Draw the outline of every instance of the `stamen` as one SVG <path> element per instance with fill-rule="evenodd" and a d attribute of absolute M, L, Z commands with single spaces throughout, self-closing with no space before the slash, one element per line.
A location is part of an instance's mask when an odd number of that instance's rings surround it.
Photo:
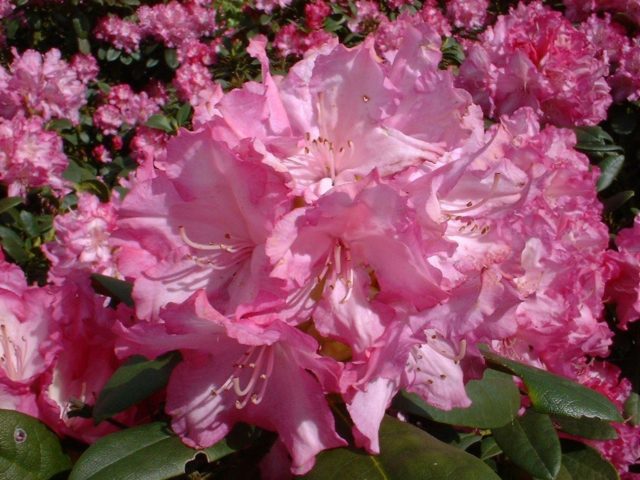
<path fill-rule="evenodd" d="M 441 209 L 442 212 L 449 215 L 463 213 L 471 211 L 478 208 L 482 206 L 491 200 L 495 195 L 501 177 L 500 173 L 495 173 L 492 184 L 488 193 L 485 197 L 481 199 L 478 203 L 474 204 L 470 201 L 467 205 L 471 204 L 470 206 L 466 206 L 462 208 L 458 209 L 449 210 Z"/>
<path fill-rule="evenodd" d="M 202 250 L 220 251 L 221 250 L 227 252 L 234 252 L 239 251 L 237 247 L 235 248 L 231 246 L 220 243 L 215 243 L 205 244 L 193 241 L 187 235 L 184 227 L 179 225 L 179 233 L 182 240 L 189 246 L 195 249 Z"/>

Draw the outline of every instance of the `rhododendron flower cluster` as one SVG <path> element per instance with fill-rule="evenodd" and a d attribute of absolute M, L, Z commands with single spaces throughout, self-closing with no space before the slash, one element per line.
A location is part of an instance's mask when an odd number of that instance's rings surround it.
<path fill-rule="evenodd" d="M 24 196 L 28 188 L 45 186 L 49 186 L 58 191 L 65 187 L 61 177 L 64 170 L 67 166 L 68 161 L 63 152 L 61 138 L 55 133 L 45 131 L 40 117 L 25 118 L 21 115 L 17 115 L 9 120 L 0 118 L 0 178 L 8 187 L 8 195 L 19 196 Z"/>
<path fill-rule="evenodd" d="M 499 17 L 495 25 L 481 33 L 481 41 L 472 45 L 468 53 L 468 58 L 461 67 L 460 84 L 472 92 L 475 101 L 482 105 L 489 117 L 513 113 L 518 107 L 531 106 L 546 120 L 560 126 L 593 125 L 605 119 L 607 109 L 611 103 L 610 90 L 604 77 L 608 73 L 606 63 L 596 57 L 594 48 L 585 35 L 574 27 L 560 13 L 547 9 L 538 1 L 528 5 L 520 4 L 507 15 Z"/>
<path fill-rule="evenodd" d="M 480 344 L 512 360 L 552 372 L 602 393 L 624 417 L 613 440 L 587 440 L 628 480 L 640 455 L 640 428 L 625 408 L 634 386 L 615 362 L 617 335 L 632 333 L 640 316 L 640 217 L 612 227 L 616 204 L 628 191 L 603 201 L 612 167 L 637 142 L 625 132 L 638 131 L 637 119 L 629 119 L 640 95 L 640 12 L 636 1 L 564 1 L 564 11 L 539 0 L 505 3 L 486 0 L 351 2 L 259 0 L 244 5 L 198 0 L 95 8 L 90 26 L 78 23 L 78 50 L 16 48 L 20 34 L 9 30 L 0 73 L 0 216 L 0 239 L 5 253 L 0 252 L 0 406 L 38 417 L 59 435 L 90 443 L 117 430 L 162 418 L 189 448 L 204 449 L 221 441 L 241 422 L 277 433 L 263 464 L 263 476 L 279 479 L 311 472 L 321 451 L 352 445 L 374 455 L 385 452 L 380 428 L 388 412 L 415 424 L 392 401 L 406 391 L 439 410 L 465 409 L 475 400 L 466 383 L 480 378 L 487 367 Z M 180 360 L 154 394 L 104 421 L 90 418 L 106 384 L 127 359 L 154 358 L 170 352 Z M 31 25 L 22 5 L 0 1 L 0 28 Z M 617 146 L 608 131 L 621 132 L 629 145 Z M 521 412 L 535 402 L 524 386 Z M 295 11 L 299 18 L 270 26 Z M 260 26 L 242 39 L 252 20 Z M 351 435 L 335 425 L 340 415 Z"/>
<path fill-rule="evenodd" d="M 205 447 L 221 439 L 238 420 L 276 430 L 291 456 L 294 473 L 308 472 L 318 451 L 340 445 L 323 393 L 340 393 L 353 420 L 355 443 L 377 453 L 379 422 L 398 388 L 414 391 L 438 408 L 466 407 L 470 402 L 464 389 L 465 371 L 479 361 L 474 344 L 490 340 L 498 350 L 574 377 L 573 361 L 588 355 L 606 355 L 611 333 L 600 319 L 604 280 L 600 270 L 608 240 L 594 188 L 596 177 L 586 158 L 573 150 L 575 136 L 551 127 L 541 130 L 533 110 L 522 110 L 485 133 L 481 113 L 466 91 L 456 88 L 451 73 L 438 70 L 440 40 L 431 30 L 408 27 L 392 61 L 380 64 L 371 40 L 353 49 L 331 44 L 309 55 L 283 78 L 270 77 L 262 38 L 254 39 L 249 51 L 263 63 L 263 80 L 226 94 L 217 105 L 217 113 L 195 133 L 182 132 L 171 142 L 156 174 L 135 184 L 122 206 L 114 240 L 119 271 L 133 282 L 138 323 L 119 329 L 121 356 L 141 352 L 150 357 L 177 348 L 186 358 L 169 381 L 167 410 L 173 418 L 173 427 L 190 445 Z M 283 418 L 279 412 L 285 398 L 299 406 Z M 305 388 L 292 391 L 282 379 L 293 378 Z"/>

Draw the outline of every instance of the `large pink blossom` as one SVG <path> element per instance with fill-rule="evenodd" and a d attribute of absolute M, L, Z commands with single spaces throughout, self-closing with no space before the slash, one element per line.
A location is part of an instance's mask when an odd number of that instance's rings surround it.
<path fill-rule="evenodd" d="M 494 117 L 512 113 L 520 107 L 529 106 L 538 112 L 544 120 L 558 126 L 593 125 L 605 119 L 611 99 L 605 76 L 608 72 L 608 64 L 596 55 L 597 51 L 584 34 L 571 25 L 561 14 L 548 8 L 538 1 L 526 5 L 521 3 L 507 15 L 499 17 L 495 25 L 487 29 L 480 37 L 480 42 L 472 45 L 460 70 L 459 83 L 473 93 L 475 101 L 481 104 L 487 115 Z"/>
<path fill-rule="evenodd" d="M 91 443 L 102 436 L 117 430 L 114 426 L 106 422 L 97 425 L 90 419 L 69 416 L 75 408 L 80 408 L 84 405 L 94 406 L 99 394 L 107 381 L 121 364 L 114 351 L 116 336 L 111 330 L 117 316 L 123 317 L 128 314 L 126 307 L 120 306 L 118 311 L 108 307 L 107 299 L 96 294 L 91 287 L 89 272 L 78 270 L 69 272 L 60 287 L 56 289 L 51 308 L 52 321 L 60 332 L 57 341 L 59 350 L 51 367 L 42 378 L 38 402 L 40 409 L 40 418 L 61 435 L 69 436 Z M 117 415 L 116 419 L 123 423 L 130 423 L 133 419 L 136 409 L 131 409 L 124 413 Z"/>
<path fill-rule="evenodd" d="M 274 323 L 265 328 L 254 325 L 234 323 L 213 309 L 201 290 L 180 306 L 170 306 L 161 315 L 162 323 L 147 325 L 141 323 L 128 330 L 120 328 L 124 343 L 120 350 L 121 354 L 142 352 L 150 356 L 178 348 L 183 353 L 183 361 L 172 374 L 167 393 L 167 411 L 172 417 L 172 428 L 194 447 L 207 447 L 222 439 L 236 422 L 244 421 L 278 432 L 293 459 L 292 472 L 300 474 L 310 471 L 315 461 L 315 455 L 325 449 L 347 444 L 335 432 L 331 413 L 323 394 L 337 389 L 340 367 L 338 363 L 315 353 L 317 346 L 313 338 L 281 322 Z"/>
<path fill-rule="evenodd" d="M 7 263 L 0 253 L 0 330 L 0 406 L 21 411 L 37 417 L 39 412 L 36 402 L 36 392 L 34 388 L 38 380 L 50 367 L 60 347 L 56 341 L 57 330 L 50 311 L 54 297 L 50 290 L 37 287 L 28 287 L 24 276 L 18 267 Z"/>
<path fill-rule="evenodd" d="M 166 303 L 183 301 L 196 290 L 204 288 L 215 297 L 214 305 L 224 313 L 228 309 L 227 302 L 235 306 L 258 291 L 264 259 L 264 243 L 276 219 L 286 211 L 290 204 L 283 181 L 268 167 L 256 161 L 259 157 L 249 148 L 232 151 L 212 138 L 212 131 L 206 130 L 194 133 L 183 132 L 168 145 L 164 172 L 158 172 L 154 178 L 138 183 L 125 199 L 120 210 L 119 230 L 115 234 L 120 251 L 118 255 L 122 274 L 135 278 L 134 293 L 138 315 L 143 317 L 154 316 Z"/>
<path fill-rule="evenodd" d="M 145 164 L 121 208 L 117 231 L 112 235 L 120 272 L 133 282 L 138 322 L 118 329 L 124 353 L 142 352 L 150 356 L 172 349 L 182 350 L 185 360 L 169 384 L 168 410 L 175 428 L 189 445 L 207 445 L 224 435 L 235 421 L 249 421 L 278 432 L 293 458 L 293 472 L 306 472 L 319 450 L 342 442 L 327 425 L 325 392 L 340 394 L 354 423 L 355 442 L 371 452 L 379 452 L 378 429 L 386 408 L 400 387 L 418 393 L 429 403 L 445 409 L 470 405 L 463 383 L 483 366 L 476 342 L 488 342 L 504 354 L 571 376 L 585 356 L 606 355 L 611 334 L 600 316 L 606 273 L 601 272 L 608 239 L 594 187 L 597 175 L 585 156 L 576 152 L 573 132 L 552 127 L 541 128 L 533 109 L 520 109 L 485 131 L 481 113 L 467 92 L 455 87 L 452 72 L 440 70 L 440 36 L 425 26 L 406 24 L 402 40 L 379 57 L 373 38 L 352 49 L 331 42 L 311 51 L 282 78 L 270 75 L 265 37 L 254 37 L 247 51 L 262 63 L 262 80 L 218 96 L 194 133 L 181 132 L 169 142 L 165 156 Z M 314 409 L 314 434 L 300 430 L 274 413 L 268 396 L 293 395 L 278 377 L 284 371 L 308 390 L 300 403 Z M 294 358 L 316 376 L 301 375 Z"/>

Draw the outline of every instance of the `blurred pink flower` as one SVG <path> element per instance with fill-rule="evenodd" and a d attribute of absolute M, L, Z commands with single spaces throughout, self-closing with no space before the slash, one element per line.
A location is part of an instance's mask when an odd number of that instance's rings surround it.
<path fill-rule="evenodd" d="M 67 158 L 63 152 L 62 139 L 54 132 L 45 130 L 42 119 L 38 117 L 26 118 L 19 114 L 8 121 L 0 117 L 0 180 L 8 185 L 8 195 L 13 196 L 24 196 L 29 188 L 49 186 L 56 192 L 61 192 L 64 188 L 65 182 L 61 176 L 68 164 Z"/>

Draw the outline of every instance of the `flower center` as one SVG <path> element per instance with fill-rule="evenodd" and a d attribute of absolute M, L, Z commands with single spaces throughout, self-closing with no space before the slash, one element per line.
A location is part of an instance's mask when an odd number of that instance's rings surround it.
<path fill-rule="evenodd" d="M 233 239 L 230 234 L 225 234 L 225 243 L 219 242 L 201 243 L 194 241 L 188 236 L 184 227 L 180 225 L 179 230 L 180 236 L 184 243 L 195 250 L 206 252 L 206 256 L 201 257 L 191 256 L 195 263 L 201 266 L 206 266 L 211 267 L 216 270 L 225 270 L 245 261 L 251 254 L 255 245 L 248 241 L 240 239 Z"/>
<path fill-rule="evenodd" d="M 257 406 L 263 399 L 266 391 L 268 380 L 273 371 L 274 363 L 274 357 L 273 348 L 269 346 L 250 347 L 237 361 L 234 365 L 234 369 L 231 374 L 220 387 L 212 389 L 211 394 L 214 397 L 224 392 L 233 390 L 237 398 L 234 406 L 238 409 L 242 409 L 250 402 Z"/>

